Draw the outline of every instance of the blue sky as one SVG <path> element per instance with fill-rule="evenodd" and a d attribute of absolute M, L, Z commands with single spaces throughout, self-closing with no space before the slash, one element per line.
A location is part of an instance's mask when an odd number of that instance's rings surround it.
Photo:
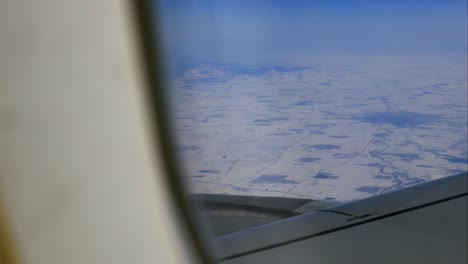
<path fill-rule="evenodd" d="M 381 53 L 430 52 L 434 53 L 453 52 L 467 52 L 467 33 L 466 0 L 440 0 L 400 1 L 396 0 L 384 1 L 347 0 L 339 1 L 331 0 L 327 1 L 249 0 L 214 0 L 210 1 L 186 0 L 163 0 L 158 2 L 159 10 L 167 51 L 172 54 L 197 55 L 203 57 L 244 56 L 273 56 L 278 54 L 299 53 L 309 54 L 330 52 L 349 53 Z"/>

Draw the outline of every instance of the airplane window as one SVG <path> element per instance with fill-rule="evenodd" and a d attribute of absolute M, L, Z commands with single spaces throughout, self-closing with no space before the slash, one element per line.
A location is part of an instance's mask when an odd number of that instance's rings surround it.
<path fill-rule="evenodd" d="M 156 3 L 169 87 L 170 113 L 179 156 L 184 168 L 184 178 L 192 199 L 203 207 L 201 213 L 210 219 L 213 235 L 217 236 L 268 223 L 314 210 L 382 194 L 467 171 L 467 30 L 466 1 L 367 1 L 361 0 L 339 1 L 234 1 L 163 0 Z"/>

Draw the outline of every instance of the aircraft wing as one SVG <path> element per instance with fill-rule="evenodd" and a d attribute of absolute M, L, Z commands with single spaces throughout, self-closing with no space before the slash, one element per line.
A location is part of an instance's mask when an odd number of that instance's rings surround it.
<path fill-rule="evenodd" d="M 373 197 L 341 205 L 329 207 L 260 226 L 218 237 L 212 240 L 217 255 L 216 260 L 223 263 L 467 263 L 467 214 L 468 174 L 465 173 L 440 179 Z M 304 204 L 296 210 L 304 212 L 308 210 L 308 205 Z"/>

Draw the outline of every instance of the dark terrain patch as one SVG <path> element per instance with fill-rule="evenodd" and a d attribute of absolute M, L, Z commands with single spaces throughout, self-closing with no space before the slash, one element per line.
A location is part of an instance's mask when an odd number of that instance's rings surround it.
<path fill-rule="evenodd" d="M 309 133 L 312 134 L 326 134 L 322 131 L 318 130 L 310 130 Z"/>
<path fill-rule="evenodd" d="M 358 165 L 368 166 L 372 167 L 381 168 L 383 165 L 379 163 L 370 163 L 366 164 L 360 164 Z"/>
<path fill-rule="evenodd" d="M 199 170 L 198 172 L 202 173 L 206 173 L 217 174 L 221 171 L 219 170 L 212 170 L 206 169 L 208 170 Z"/>
<path fill-rule="evenodd" d="M 383 175 L 374 175 L 373 177 L 377 179 L 382 179 L 386 180 L 391 179 L 393 178 L 391 176 Z"/>
<path fill-rule="evenodd" d="M 398 112 L 376 112 L 368 114 L 354 118 L 368 123 L 379 124 L 387 124 L 399 127 L 413 127 L 421 125 L 433 123 L 438 120 L 439 116 L 438 115 L 417 113 L 418 112 L 407 112 L 402 111 Z"/>
<path fill-rule="evenodd" d="M 409 161 L 420 160 L 421 158 L 420 156 L 416 154 L 407 153 L 405 154 L 396 154 L 393 156 L 397 156 L 402 160 L 407 162 Z"/>
<path fill-rule="evenodd" d="M 270 123 L 256 123 L 253 125 L 260 126 L 269 126 L 272 124 Z"/>
<path fill-rule="evenodd" d="M 314 178 L 321 179 L 337 179 L 338 177 L 332 174 L 324 172 L 321 172 L 314 176 Z"/>
<path fill-rule="evenodd" d="M 462 158 L 450 156 L 446 156 L 443 158 L 452 163 L 467 164 L 468 162 L 468 158 Z"/>
<path fill-rule="evenodd" d="M 285 121 L 289 120 L 289 118 L 283 117 L 274 117 L 269 119 L 272 121 Z"/>
<path fill-rule="evenodd" d="M 306 145 L 305 147 L 310 150 L 310 149 L 321 150 L 327 150 L 340 149 L 340 147 L 339 145 L 327 144 L 315 144 L 313 145 Z"/>
<path fill-rule="evenodd" d="M 341 139 L 348 138 L 348 136 L 334 135 L 328 135 L 328 137 Z"/>
<path fill-rule="evenodd" d="M 417 165 L 417 167 L 428 168 L 433 168 L 433 166 L 427 165 Z"/>
<path fill-rule="evenodd" d="M 250 181 L 250 183 L 256 183 L 256 184 L 260 183 L 265 183 L 269 184 L 273 183 L 288 184 L 298 184 L 298 182 L 292 180 L 288 180 L 287 177 L 289 176 L 285 175 L 277 175 L 274 174 L 270 175 L 262 175 L 253 180 Z"/>
<path fill-rule="evenodd" d="M 268 135 L 275 136 L 281 136 L 292 135 L 289 133 L 281 132 L 283 133 L 276 133 L 270 134 Z"/>
<path fill-rule="evenodd" d="M 320 158 L 301 158 L 297 160 L 304 163 L 312 163 L 320 160 Z"/>
<path fill-rule="evenodd" d="M 411 162 L 415 160 L 421 160 L 421 158 L 418 154 L 408 153 L 391 153 L 375 151 L 371 151 L 370 153 L 372 156 L 381 157 L 388 156 L 393 157 L 397 157 L 406 162 Z"/>
<path fill-rule="evenodd" d="M 299 101 L 297 102 L 291 105 L 301 106 L 305 106 L 314 104 L 313 103 L 313 101 Z"/>
<path fill-rule="evenodd" d="M 272 122 L 268 119 L 257 119 L 252 122 L 256 123 L 268 123 Z"/>

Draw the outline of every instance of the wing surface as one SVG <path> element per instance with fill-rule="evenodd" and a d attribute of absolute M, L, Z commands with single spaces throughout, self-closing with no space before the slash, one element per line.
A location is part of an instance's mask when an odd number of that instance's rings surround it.
<path fill-rule="evenodd" d="M 265 225 L 230 234 L 213 239 L 218 261 L 224 263 L 374 263 L 467 263 L 467 211 L 468 173 L 448 177 L 381 195 L 345 204 L 321 209 Z M 303 212 L 309 210 L 306 204 L 296 210 Z"/>

